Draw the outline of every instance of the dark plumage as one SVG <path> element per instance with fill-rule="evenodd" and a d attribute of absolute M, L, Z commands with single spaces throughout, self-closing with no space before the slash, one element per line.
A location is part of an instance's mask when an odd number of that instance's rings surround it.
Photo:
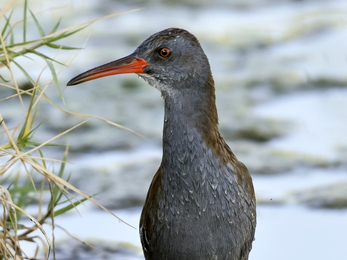
<path fill-rule="evenodd" d="M 219 133 L 214 84 L 208 60 L 195 36 L 182 29 L 170 28 L 152 35 L 139 46 L 134 53 L 122 59 L 96 68 L 81 74 L 67 84 L 72 85 L 96 78 L 115 74 L 136 72 L 150 84 L 160 90 L 165 102 L 165 114 L 163 136 L 163 153 L 162 162 L 150 186 L 140 220 L 140 233 L 145 259 L 151 260 L 247 260 L 251 249 L 256 225 L 256 207 L 255 196 L 251 177 L 245 165 L 238 160 Z"/>

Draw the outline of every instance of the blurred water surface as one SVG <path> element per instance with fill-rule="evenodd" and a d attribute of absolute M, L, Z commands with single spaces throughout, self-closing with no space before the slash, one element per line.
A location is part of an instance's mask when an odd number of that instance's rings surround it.
<path fill-rule="evenodd" d="M 48 31 L 61 16 L 61 28 L 67 27 L 112 13 L 138 8 L 143 9 L 97 22 L 74 36 L 64 40 L 64 44 L 84 48 L 59 76 L 61 86 L 80 72 L 130 54 L 141 42 L 155 32 L 171 27 L 184 28 L 196 35 L 209 58 L 216 85 L 217 102 L 221 132 L 239 159 L 245 163 L 253 176 L 258 202 L 258 228 L 250 259 L 317 259 L 347 259 L 344 235 L 347 231 L 347 170 L 346 166 L 347 146 L 347 48 L 347 1 L 272 1 L 268 0 L 226 1 L 192 1 L 188 4 L 184 1 L 28 1 L 31 8 Z M 159 92 L 135 76 L 130 74 L 104 78 L 64 89 L 64 103 L 53 85 L 47 91 L 48 96 L 66 110 L 99 116 L 123 125 L 143 135 L 146 139 L 95 119 L 58 140 L 60 144 L 71 144 L 69 161 L 75 163 L 67 169 L 73 173 L 71 182 L 81 189 L 91 193 L 103 191 L 99 196 L 107 206 L 137 227 L 139 213 L 150 181 L 160 163 L 163 114 L 163 104 Z M 66 226 L 76 236 L 128 242 L 140 247 L 137 231 L 98 211 L 89 205 L 82 213 L 82 218 L 72 213 L 57 220 L 61 226 Z M 56 110 L 46 103 L 42 103 L 38 115 L 38 122 L 44 122 L 37 137 L 38 141 L 44 141 L 82 120 Z M 8 125 L 13 127 L 20 117 L 18 100 L 13 99 L 0 103 L 0 110 Z M 30 66 L 32 75 L 39 75 L 43 62 L 22 59 L 23 65 Z M 116 259 L 142 259 L 139 247 L 134 256 L 118 254 Z M 57 57 L 61 62 L 68 62 L 72 56 L 71 52 L 61 51 Z M 17 80 L 20 85 L 26 83 L 24 75 L 17 71 Z M 33 22 L 30 23 L 30 38 L 38 34 Z M 18 0 L 16 15 L 21 18 L 21 2 Z M 42 82 L 49 80 L 49 71 L 42 75 Z M 58 241 L 67 236 L 62 233 L 57 233 Z M 8 95 L 10 91 L 1 89 L 0 95 Z M 98 218 L 96 228 L 91 228 L 96 224 L 87 222 Z M 47 55 L 56 55 L 50 50 L 45 50 Z"/>

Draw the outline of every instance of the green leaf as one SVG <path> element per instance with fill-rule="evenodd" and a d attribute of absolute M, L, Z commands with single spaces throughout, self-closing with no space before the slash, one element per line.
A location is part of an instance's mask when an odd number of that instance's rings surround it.
<path fill-rule="evenodd" d="M 26 42 L 26 29 L 27 25 L 26 27 L 27 21 L 27 0 L 24 1 L 24 5 L 23 12 L 24 10 L 23 19 L 23 42 Z"/>
<path fill-rule="evenodd" d="M 12 59 L 14 58 L 20 55 L 20 54 L 17 53 L 9 49 L 7 49 L 7 52 L 9 60 L 10 61 L 14 60 Z M 2 59 L 0 59 L 4 62 L 8 61 L 6 59 L 6 57 L 2 56 L 1 56 Z"/>
<path fill-rule="evenodd" d="M 37 28 L 40 34 L 40 37 L 44 37 L 45 35 L 43 28 L 42 28 L 37 19 L 31 10 L 29 9 L 30 12 L 35 22 Z"/>
<path fill-rule="evenodd" d="M 35 105 L 35 110 L 32 116 L 32 121 L 35 122 L 36 118 L 38 112 L 41 99 L 39 99 L 36 106 Z M 30 139 L 31 139 L 34 133 L 42 123 L 43 122 L 39 123 L 35 128 L 33 128 L 30 134 Z M 39 79 L 38 77 L 36 85 L 38 86 L 39 84 Z"/>
<path fill-rule="evenodd" d="M 26 141 L 26 145 L 30 147 L 35 147 L 40 145 L 43 143 L 32 141 Z M 59 147 L 63 147 L 66 145 L 61 144 L 47 143 L 49 144 L 45 144 L 45 146 Z"/>
<path fill-rule="evenodd" d="M 11 80 L 12 79 L 7 80 L 1 75 L 0 74 L 0 79 L 5 82 L 10 82 Z"/>
<path fill-rule="evenodd" d="M 54 215 L 55 217 L 65 213 L 66 212 L 76 207 L 80 204 L 86 201 L 87 199 L 88 201 L 88 198 L 84 198 L 78 201 L 73 204 L 70 204 L 54 212 Z M 90 197 L 92 197 L 91 195 Z"/>
<path fill-rule="evenodd" d="M 87 26 L 84 26 L 80 28 L 70 32 L 66 32 L 55 37 L 49 38 L 51 39 L 47 41 L 49 42 L 53 42 L 67 37 L 76 33 L 80 31 L 90 25 L 85 25 Z"/>
<path fill-rule="evenodd" d="M 33 136 L 35 132 L 42 123 L 41 123 L 34 128 L 31 129 L 29 133 L 24 136 L 24 129 L 27 123 L 27 119 L 25 122 L 25 124 L 21 130 L 20 134 L 18 137 L 18 144 L 22 145 L 22 147 L 35 147 L 41 145 L 41 143 L 35 142 L 30 140 Z M 31 121 L 30 123 L 34 122 L 35 119 L 34 114 L 33 116 L 31 112 Z M 32 107 L 29 107 L 28 112 L 29 113 L 32 109 Z M 37 92 L 35 91 L 34 91 L 33 95 Z M 32 127 L 32 126 L 33 125 L 29 126 Z M 50 145 L 45 145 L 48 146 Z"/>
<path fill-rule="evenodd" d="M 53 189 L 54 207 L 59 204 L 59 202 L 61 199 L 64 194 L 66 196 L 63 191 L 59 188 L 59 186 L 54 183 L 53 184 Z M 66 150 L 63 157 L 62 161 L 63 161 L 60 166 L 60 168 L 58 174 L 58 175 L 61 179 L 64 173 L 67 156 L 67 148 Z M 51 208 L 51 200 L 48 207 L 49 211 Z M 66 182 L 69 182 L 70 176 L 71 176 L 70 174 Z M 66 188 L 64 185 L 64 189 Z"/>
<path fill-rule="evenodd" d="M 61 45 L 59 45 L 51 43 L 46 43 L 47 46 L 55 49 L 71 50 L 79 50 L 83 48 L 72 47 Z"/>
<path fill-rule="evenodd" d="M 32 203 L 35 199 L 32 195 L 35 191 L 35 187 L 33 187 L 31 181 L 30 177 L 27 177 L 24 182 L 23 184 L 22 182 L 22 178 L 20 178 L 19 174 L 16 174 L 12 183 L 8 188 L 8 190 L 10 194 L 14 204 L 23 209 L 25 208 Z M 14 215 L 15 213 L 17 217 L 17 221 L 21 218 L 22 214 L 17 210 L 13 211 L 12 210 L 8 217 L 10 220 L 14 221 Z"/>
<path fill-rule="evenodd" d="M 66 202 L 60 202 L 61 199 L 64 195 L 66 198 L 66 194 L 61 190 L 60 189 L 57 185 L 54 185 L 53 193 L 54 197 L 54 207 L 55 207 L 60 204 L 64 204 Z M 50 201 L 48 208 L 51 209 L 51 203 Z M 66 200 L 70 202 L 70 200 L 68 199 Z M 65 186 L 64 187 L 65 189 Z"/>
<path fill-rule="evenodd" d="M 55 33 L 60 24 L 61 20 L 61 18 L 60 18 L 56 25 L 55 25 L 49 34 L 51 34 Z"/>
<path fill-rule="evenodd" d="M 51 58 L 50 57 L 43 54 L 37 51 L 29 49 L 27 49 L 27 52 L 35 54 L 39 56 L 45 60 L 47 61 L 47 60 L 55 62 L 63 66 L 67 66 L 66 65 L 58 61 Z"/>
<path fill-rule="evenodd" d="M 35 82 L 34 81 L 30 76 L 20 64 L 13 60 L 14 64 L 23 72 L 26 77 L 30 82 L 31 83 L 34 85 L 35 85 Z"/>
<path fill-rule="evenodd" d="M 52 73 L 53 80 L 61 96 L 62 94 L 61 90 L 58 80 L 55 70 L 55 69 L 51 61 L 46 59 L 46 63 L 47 63 L 50 70 L 51 70 L 51 75 Z"/>
<path fill-rule="evenodd" d="M 65 203 L 66 202 L 60 202 L 61 199 L 63 195 L 66 195 L 61 191 L 57 197 L 55 202 L 55 206 L 57 206 L 57 205 Z M 71 175 L 72 174 L 70 174 L 67 179 L 66 181 L 69 182 Z M 69 201 L 71 200 L 66 200 Z M 65 186 L 64 187 L 65 189 Z"/>
<path fill-rule="evenodd" d="M 6 21 L 6 24 L 5 24 L 1 33 L 3 35 L 5 35 L 6 31 L 10 24 L 11 17 L 13 13 L 14 9 L 13 8 L 8 18 L 5 15 L 4 17 Z M 9 32 L 5 38 L 4 36 L 4 40 L 6 40 L 7 36 L 11 33 L 12 33 L 12 31 L 10 28 Z"/>
<path fill-rule="evenodd" d="M 15 229 L 17 230 L 26 229 L 26 226 L 21 224 L 16 223 L 16 225 Z M 6 221 L 6 229 L 14 229 L 13 224 L 12 222 L 8 221 Z"/>
<path fill-rule="evenodd" d="M 30 137 L 30 133 L 32 130 L 32 110 L 35 99 L 36 93 L 36 89 L 33 89 L 33 90 L 29 106 L 27 110 L 27 115 L 25 119 L 25 121 L 17 138 L 20 143 L 21 141 L 22 146 L 24 147 L 26 146 L 26 142 L 29 141 Z"/>
<path fill-rule="evenodd" d="M 46 161 L 45 162 L 44 157 L 42 151 L 39 149 L 38 151 L 42 159 L 42 161 L 44 168 L 46 168 L 47 170 Z"/>
<path fill-rule="evenodd" d="M 65 152 L 62 160 L 63 162 L 61 163 L 58 175 L 60 177 L 62 177 L 64 172 L 67 158 L 67 152 Z M 66 150 L 68 151 L 68 147 Z"/>
<path fill-rule="evenodd" d="M 8 48 L 12 48 L 18 46 L 29 44 L 36 42 L 37 42 L 37 40 L 33 40 L 33 41 L 22 42 L 18 43 L 14 43 L 6 46 Z"/>
<path fill-rule="evenodd" d="M 12 31 L 11 32 L 10 37 L 11 35 L 10 40 L 10 44 L 13 44 L 14 42 L 14 35 Z"/>

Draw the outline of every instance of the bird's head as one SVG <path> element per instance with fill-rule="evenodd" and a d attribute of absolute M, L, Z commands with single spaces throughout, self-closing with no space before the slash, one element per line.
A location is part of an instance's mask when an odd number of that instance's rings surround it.
<path fill-rule="evenodd" d="M 79 75 L 68 82 L 68 85 L 74 85 L 98 78 L 117 74 L 130 73 L 136 73 L 147 81 L 150 85 L 154 86 L 163 92 L 164 91 L 180 90 L 183 88 L 189 88 L 197 86 L 204 86 L 208 76 L 211 76 L 208 60 L 195 36 L 191 34 L 186 30 L 174 28 L 170 28 L 152 35 L 147 39 L 130 55 L 120 59 L 100 66 L 87 71 Z"/>

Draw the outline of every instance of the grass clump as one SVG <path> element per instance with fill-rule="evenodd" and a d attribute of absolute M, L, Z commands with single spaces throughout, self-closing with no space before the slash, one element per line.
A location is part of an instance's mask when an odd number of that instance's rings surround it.
<path fill-rule="evenodd" d="M 94 197 L 78 189 L 69 183 L 69 176 L 66 176 L 65 169 L 68 153 L 68 146 L 61 159 L 49 158 L 44 156 L 46 146 L 59 146 L 52 142 L 86 122 L 90 116 L 73 113 L 62 109 L 51 101 L 45 92 L 49 86 L 55 85 L 60 96 L 62 99 L 62 91 L 59 85 L 58 74 L 54 66 L 58 65 L 64 68 L 66 65 L 42 52 L 42 47 L 67 51 L 79 49 L 59 43 L 66 38 L 73 36 L 81 30 L 96 20 L 60 30 L 60 21 L 59 19 L 47 34 L 33 11 L 29 8 L 27 0 L 23 0 L 23 15 L 21 20 L 13 21 L 16 0 L 6 2 L 0 10 L 0 59 L 0 88 L 10 89 L 16 93 L 5 97 L 1 97 L 0 102 L 12 99 L 18 99 L 19 109 L 23 115 L 21 120 L 15 123 L 10 129 L 7 125 L 7 119 L 3 117 L 0 110 L 0 131 L 4 141 L 0 146 L 0 236 L 0 259 L 38 259 L 39 251 L 44 251 L 44 259 L 48 259 L 52 254 L 55 259 L 54 248 L 54 218 L 67 212 L 87 200 L 92 202 L 112 214 L 111 212 L 96 202 Z M 39 110 L 39 106 L 42 101 L 47 102 L 63 113 L 67 113 L 71 115 L 88 118 L 69 129 L 43 142 L 35 142 L 35 136 L 39 134 L 41 122 L 36 123 L 36 115 Z M 52 78 L 47 84 L 41 85 L 40 78 L 33 78 L 31 69 L 17 61 L 19 57 L 28 57 L 29 53 L 31 59 L 43 59 L 47 65 L 42 70 L 49 69 Z M 14 65 L 23 73 L 30 84 L 29 88 L 19 89 L 13 67 Z M 34 22 L 39 36 L 37 39 L 31 39 L 28 34 L 28 21 Z M 23 243 L 35 243 L 35 252 L 30 256 L 22 247 Z M 42 224 L 49 224 L 53 235 L 48 235 Z M 30 96 L 30 102 L 23 102 L 23 96 Z M 5 72 L 10 75 L 10 79 L 6 79 Z M 101 118 L 99 118 L 114 125 L 118 125 Z M 118 14 L 111 15 L 99 19 L 104 19 Z M 54 170 L 55 166 L 59 170 Z"/>

